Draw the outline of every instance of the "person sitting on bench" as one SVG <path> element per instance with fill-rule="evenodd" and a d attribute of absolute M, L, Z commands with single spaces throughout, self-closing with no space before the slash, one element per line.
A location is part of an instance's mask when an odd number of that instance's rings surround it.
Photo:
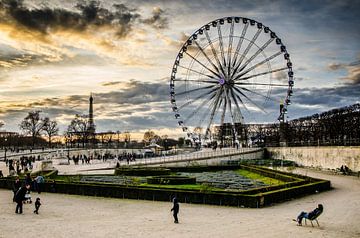
<path fill-rule="evenodd" d="M 303 218 L 307 219 L 312 220 L 319 216 L 323 211 L 323 206 L 322 204 L 318 204 L 318 207 L 316 208 L 312 211 L 308 213 L 303 211 L 299 214 L 296 220 L 297 221 L 299 226 L 303 225 L 302 224 L 302 220 Z"/>

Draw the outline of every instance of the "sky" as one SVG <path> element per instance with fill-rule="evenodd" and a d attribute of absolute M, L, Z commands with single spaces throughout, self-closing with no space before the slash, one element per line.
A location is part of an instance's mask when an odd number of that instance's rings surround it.
<path fill-rule="evenodd" d="M 142 132 L 150 128 L 160 134 L 172 136 L 184 136 L 174 118 L 169 99 L 169 81 L 174 61 L 182 45 L 190 35 L 206 23 L 221 17 L 234 16 L 251 18 L 268 26 L 281 38 L 291 56 L 295 78 L 294 96 L 288 110 L 288 120 L 360 102 L 360 2 L 356 0 L 306 0 L 302 1 L 284 0 L 231 0 L 227 1 L 203 0 L 194 1 L 158 0 L 101 1 L 55 0 L 0 0 L 0 119 L 4 124 L 1 130 L 18 131 L 21 120 L 32 110 L 40 110 L 42 115 L 56 120 L 59 124 L 60 132 L 64 131 L 75 114 L 88 114 L 88 99 L 91 92 L 94 97 L 94 113 L 97 132 L 120 131 Z M 256 117 L 258 122 L 275 122 L 278 115 L 270 109 L 267 115 Z M 246 122 L 254 122 L 251 118 Z"/>

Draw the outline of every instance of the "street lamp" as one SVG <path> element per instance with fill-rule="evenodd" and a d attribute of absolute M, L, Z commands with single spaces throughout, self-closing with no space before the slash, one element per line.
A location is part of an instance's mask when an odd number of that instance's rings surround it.
<path fill-rule="evenodd" d="M 5 145 L 4 143 L 5 148 L 4 159 L 6 163 L 7 160 L 7 156 L 6 158 L 7 154 L 7 138 L 3 139 L 5 140 Z"/>

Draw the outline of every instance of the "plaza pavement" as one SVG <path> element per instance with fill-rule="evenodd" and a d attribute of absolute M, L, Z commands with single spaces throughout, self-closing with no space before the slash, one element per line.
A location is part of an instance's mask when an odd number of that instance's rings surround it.
<path fill-rule="evenodd" d="M 203 205 L 187 204 L 180 204 L 179 224 L 174 224 L 170 209 L 172 205 L 170 202 L 159 202 L 69 195 L 48 193 L 37 194 L 33 193 L 33 200 L 37 195 L 41 198 L 42 204 L 39 215 L 33 214 L 33 205 L 24 204 L 24 215 L 18 215 L 14 213 L 15 205 L 12 201 L 12 191 L 0 189 L 0 238 L 35 237 L 108 237 L 144 237 L 148 238 L 171 237 L 191 238 L 200 237 L 221 237 L 225 238 L 240 237 L 287 237 L 296 238 L 313 237 L 347 238 L 360 237 L 360 179 L 355 177 L 331 174 L 305 169 L 299 169 L 295 172 L 319 178 L 330 180 L 334 189 L 329 191 L 296 199 L 264 208 L 256 209 Z M 299 228 L 293 220 L 301 210 L 309 211 L 315 208 L 321 202 L 324 206 L 324 212 L 319 219 L 320 227 L 303 226 Z M 82 165 L 69 165 L 68 168 L 83 168 Z M 0 161 L 0 168 L 4 167 L 4 163 Z"/>

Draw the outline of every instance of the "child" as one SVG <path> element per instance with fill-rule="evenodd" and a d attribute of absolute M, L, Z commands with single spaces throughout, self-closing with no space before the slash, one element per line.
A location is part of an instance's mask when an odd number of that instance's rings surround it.
<path fill-rule="evenodd" d="M 38 214 L 39 207 L 41 206 L 40 200 L 39 196 L 37 199 L 36 197 L 35 208 L 34 213 Z"/>

